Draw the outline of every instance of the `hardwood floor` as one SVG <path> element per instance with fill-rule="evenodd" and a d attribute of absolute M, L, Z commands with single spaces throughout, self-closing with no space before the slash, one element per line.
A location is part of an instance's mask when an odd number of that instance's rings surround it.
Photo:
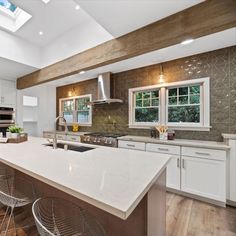
<path fill-rule="evenodd" d="M 167 193 L 167 225 L 166 227 L 167 231 L 166 236 L 236 236 L 236 208 L 229 207 L 225 208 L 218 207 L 205 203 L 171 193 Z M 25 230 L 20 228 L 17 232 L 18 234 L 17 236 L 37 236 L 38 234 L 35 227 Z M 15 235 L 9 232 L 7 236 L 15 236 Z M 0 219 L 3 215 L 3 211 L 0 211 Z M 22 216 L 20 221 L 21 225 L 23 220 Z"/>
<path fill-rule="evenodd" d="M 175 194 L 167 193 L 167 232 L 166 236 L 236 236 L 236 208 L 229 207 L 225 208 L 218 207 L 205 203 L 188 198 L 180 196 Z"/>

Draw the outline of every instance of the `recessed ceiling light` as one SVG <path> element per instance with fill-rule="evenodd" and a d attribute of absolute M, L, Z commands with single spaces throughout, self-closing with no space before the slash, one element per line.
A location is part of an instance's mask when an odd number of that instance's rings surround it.
<path fill-rule="evenodd" d="M 41 0 L 46 4 L 51 0 Z"/>
<path fill-rule="evenodd" d="M 85 71 L 80 71 L 79 74 L 85 74 Z"/>
<path fill-rule="evenodd" d="M 42 36 L 44 34 L 43 31 L 39 31 L 39 35 Z"/>
<path fill-rule="evenodd" d="M 195 40 L 193 39 L 187 39 L 181 42 L 182 45 L 186 45 L 191 43 Z"/>
<path fill-rule="evenodd" d="M 79 4 L 78 6 L 77 4 L 75 7 L 76 10 L 79 10 L 80 8 Z"/>

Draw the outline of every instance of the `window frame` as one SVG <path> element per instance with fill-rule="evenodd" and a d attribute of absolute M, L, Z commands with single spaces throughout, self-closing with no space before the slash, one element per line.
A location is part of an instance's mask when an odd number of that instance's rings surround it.
<path fill-rule="evenodd" d="M 73 100 L 73 108 L 72 110 L 73 120 L 72 124 L 71 122 L 67 123 L 67 125 L 72 126 L 74 124 L 79 124 L 81 126 L 92 126 L 92 106 L 90 106 L 89 113 L 89 121 L 87 122 L 78 122 L 77 119 L 77 112 L 79 112 L 79 110 L 76 110 L 76 103 L 77 99 L 85 98 L 89 98 L 89 101 L 92 101 L 92 94 L 85 94 L 87 95 L 73 96 L 75 97 L 60 98 L 59 101 L 59 114 L 62 115 L 63 115 L 63 102 L 66 101 Z M 61 122 L 59 122 L 59 125 L 63 125 L 63 123 Z"/>
<path fill-rule="evenodd" d="M 134 128 L 145 129 L 150 128 L 156 125 L 165 125 L 172 129 L 179 130 L 190 130 L 209 131 L 211 127 L 210 124 L 210 77 L 205 77 L 203 78 L 188 80 L 186 80 L 175 82 L 155 85 L 143 87 L 133 88 L 129 89 L 129 128 Z M 168 122 L 168 89 L 174 88 L 194 86 L 195 85 L 200 85 L 200 123 L 182 122 Z M 135 117 L 133 113 L 135 111 L 134 102 L 134 92 L 140 92 L 148 90 L 152 90 L 154 89 L 159 89 L 159 122 L 157 123 L 144 122 L 141 124 L 133 121 Z"/>

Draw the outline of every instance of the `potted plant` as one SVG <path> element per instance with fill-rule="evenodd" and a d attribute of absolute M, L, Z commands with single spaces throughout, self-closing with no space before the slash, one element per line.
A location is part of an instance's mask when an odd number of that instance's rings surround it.
<path fill-rule="evenodd" d="M 8 138 L 12 138 L 16 139 L 23 130 L 23 129 L 17 126 L 10 126 L 9 128 L 8 126 L 7 132 L 7 136 Z"/>

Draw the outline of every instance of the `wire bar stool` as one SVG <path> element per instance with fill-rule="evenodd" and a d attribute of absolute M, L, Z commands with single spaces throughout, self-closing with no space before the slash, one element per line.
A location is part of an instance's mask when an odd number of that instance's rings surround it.
<path fill-rule="evenodd" d="M 0 202 L 7 207 L 2 221 L 0 227 L 0 232 L 5 234 L 3 235 L 6 236 L 8 233 L 9 228 L 11 220 L 13 223 L 13 230 L 15 235 L 17 235 L 16 228 L 15 224 L 14 209 L 20 207 L 25 206 L 33 202 L 35 198 L 34 188 L 32 183 L 25 179 L 20 177 L 15 177 L 14 172 L 13 170 L 5 169 L 0 169 Z M 8 221 L 7 219 L 8 213 L 9 214 Z M 6 222 L 6 226 L 4 230 L 4 227 L 4 226 Z"/>
<path fill-rule="evenodd" d="M 107 236 L 102 226 L 91 216 L 83 209 L 71 202 L 63 199 L 57 198 L 48 197 L 46 198 L 41 198 L 37 200 L 33 203 L 32 210 L 38 232 L 39 232 L 40 236 Z"/>

